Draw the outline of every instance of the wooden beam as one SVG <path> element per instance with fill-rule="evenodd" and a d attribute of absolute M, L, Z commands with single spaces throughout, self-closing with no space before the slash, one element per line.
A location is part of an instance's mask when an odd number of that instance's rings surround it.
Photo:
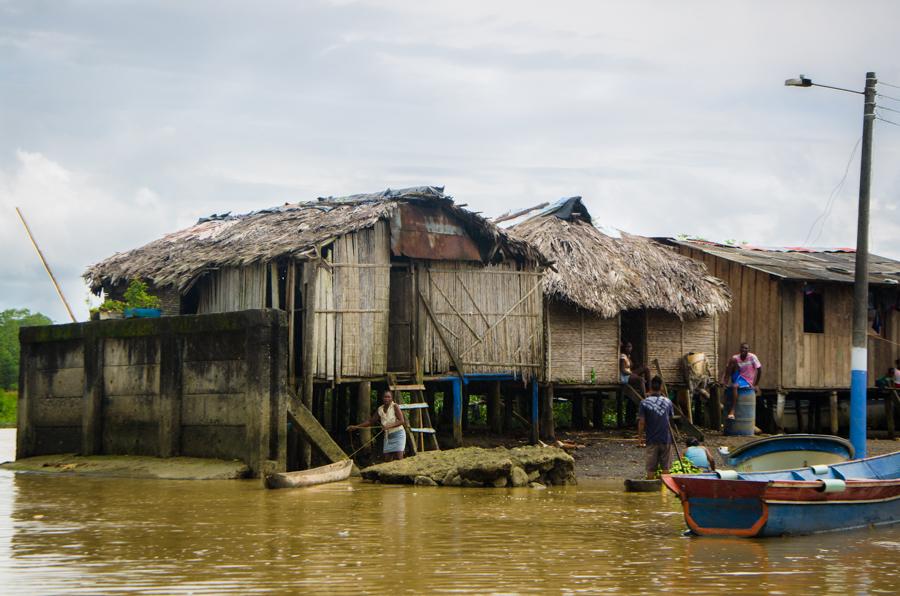
<path fill-rule="evenodd" d="M 347 455 L 333 439 L 295 394 L 289 391 L 288 408 L 288 413 L 292 422 L 318 450 L 328 461 L 334 463 L 348 459 Z M 354 471 L 358 475 L 358 470 L 354 464 Z"/>

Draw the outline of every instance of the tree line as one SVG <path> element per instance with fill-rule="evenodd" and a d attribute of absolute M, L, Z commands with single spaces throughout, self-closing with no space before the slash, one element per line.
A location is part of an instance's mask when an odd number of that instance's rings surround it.
<path fill-rule="evenodd" d="M 52 319 L 40 313 L 33 313 L 26 309 L 8 309 L 0 313 L 0 387 L 7 390 L 17 387 L 19 372 L 19 362 L 20 348 L 18 335 L 20 327 L 52 324 Z"/>

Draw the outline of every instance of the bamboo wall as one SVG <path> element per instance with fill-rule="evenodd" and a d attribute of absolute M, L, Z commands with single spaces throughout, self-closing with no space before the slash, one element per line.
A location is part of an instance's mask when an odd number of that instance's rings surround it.
<path fill-rule="evenodd" d="M 387 356 L 390 268 L 390 246 L 389 229 L 386 222 L 380 221 L 371 228 L 347 234 L 336 239 L 324 262 L 318 268 L 315 287 L 314 314 L 314 376 L 321 379 L 334 380 L 383 376 L 387 369 Z"/>
<path fill-rule="evenodd" d="M 541 284 L 541 274 L 532 270 L 520 271 L 513 262 L 487 266 L 459 261 L 423 261 L 416 264 L 416 287 L 421 296 L 418 301 L 418 348 L 425 374 L 443 374 L 455 369 L 454 356 L 465 373 L 519 373 L 525 378 L 541 375 L 543 364 L 543 314 Z"/>
<path fill-rule="evenodd" d="M 591 383 L 591 371 L 594 370 L 594 383 L 606 385 L 618 384 L 619 328 L 619 317 L 605 318 L 598 315 L 555 300 L 550 300 L 548 306 L 549 349 L 547 356 L 548 372 L 548 380 L 559 383 L 575 383 L 582 384 Z"/>
<path fill-rule="evenodd" d="M 889 368 L 895 366 L 895 362 L 900 356 L 900 312 L 895 307 L 898 299 L 897 290 L 887 291 L 881 290 L 886 294 L 887 302 L 886 307 L 883 313 L 884 319 L 884 329 L 880 336 L 876 337 L 870 336 L 868 343 L 868 381 L 873 385 L 876 379 L 886 373 Z"/>
<path fill-rule="evenodd" d="M 200 281 L 199 294 L 198 314 L 206 314 L 239 311 L 243 310 L 264 308 L 266 299 L 267 264 L 254 264 L 241 267 L 224 267 L 209 274 L 206 279 Z"/>
<path fill-rule="evenodd" d="M 733 303 L 730 312 L 718 314 L 718 361 L 724 367 L 730 357 L 738 352 L 741 342 L 749 342 L 752 351 L 758 356 L 763 366 L 762 388 L 771 390 L 783 384 L 781 377 L 782 339 L 782 311 L 781 290 L 778 280 L 767 274 L 689 247 L 679 245 L 677 250 L 686 256 L 705 263 L 710 274 L 726 282 L 733 295 Z"/>
<path fill-rule="evenodd" d="M 675 315 L 660 310 L 652 310 L 647 312 L 647 363 L 651 364 L 654 359 L 658 360 L 662 375 L 667 384 L 685 384 L 682 362 L 683 356 L 691 352 L 704 352 L 709 360 L 710 370 L 714 378 L 718 376 L 718 324 L 717 317 L 701 317 L 681 320 Z M 655 375 L 655 368 L 651 365 L 651 370 Z"/>

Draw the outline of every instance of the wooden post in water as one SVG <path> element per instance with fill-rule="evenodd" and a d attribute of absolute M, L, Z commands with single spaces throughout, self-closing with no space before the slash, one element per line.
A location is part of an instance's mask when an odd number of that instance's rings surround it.
<path fill-rule="evenodd" d="M 461 447 L 463 431 L 462 426 L 462 394 L 463 388 L 461 379 L 456 378 L 451 381 L 452 385 L 452 403 L 453 421 L 452 438 L 455 447 Z"/>

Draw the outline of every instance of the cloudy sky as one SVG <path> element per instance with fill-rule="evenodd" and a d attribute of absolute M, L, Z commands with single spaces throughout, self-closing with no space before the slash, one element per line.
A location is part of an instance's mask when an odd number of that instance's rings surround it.
<path fill-rule="evenodd" d="M 568 195 L 583 195 L 598 222 L 645 235 L 691 234 L 715 240 L 733 239 L 759 245 L 854 246 L 860 151 L 850 156 L 861 135 L 862 97 L 828 90 L 784 88 L 783 79 L 803 73 L 822 83 L 862 89 L 866 71 L 875 70 L 882 81 L 900 86 L 900 4 L 892 2 L 669 2 L 421 2 L 317 1 L 299 2 L 169 2 L 0 0 L 0 279 L 0 308 L 29 307 L 62 322 L 66 317 L 12 209 L 21 206 L 80 319 L 86 316 L 87 291 L 79 277 L 87 265 L 115 252 L 138 246 L 214 212 L 241 212 L 291 201 L 424 184 L 445 185 L 448 193 L 486 216 Z M 871 235 L 873 252 L 900 258 L 900 127 L 878 121 L 875 132 Z M 881 86 L 880 92 L 900 99 L 900 87 Z M 900 102 L 882 96 L 881 106 L 900 110 Z M 900 113 L 884 110 L 882 116 L 900 123 Z"/>

